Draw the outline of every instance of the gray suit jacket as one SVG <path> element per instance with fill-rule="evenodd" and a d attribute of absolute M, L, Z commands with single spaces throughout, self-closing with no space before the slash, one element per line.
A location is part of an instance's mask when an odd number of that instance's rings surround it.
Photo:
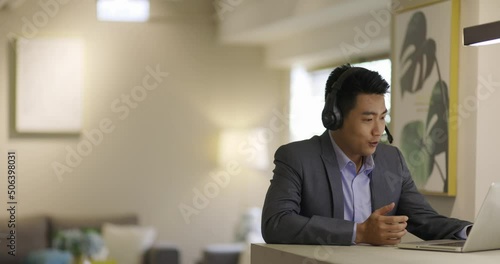
<path fill-rule="evenodd" d="M 350 245 L 352 239 L 354 222 L 344 220 L 344 198 L 342 186 L 341 175 L 330 138 L 327 130 L 323 135 L 311 137 L 311 139 L 292 143 L 282 146 L 276 151 L 274 175 L 267 193 L 262 214 L 262 233 L 266 243 L 307 244 L 327 244 Z M 436 213 L 421 194 L 417 190 L 400 151 L 395 147 L 383 144 L 379 144 L 373 156 L 375 167 L 371 174 L 371 193 L 372 211 L 393 202 L 396 204 L 395 209 L 386 215 L 405 215 L 409 217 L 407 230 L 423 240 L 447 238 L 453 238 L 458 239 L 455 234 L 471 223 L 442 216 Z"/>

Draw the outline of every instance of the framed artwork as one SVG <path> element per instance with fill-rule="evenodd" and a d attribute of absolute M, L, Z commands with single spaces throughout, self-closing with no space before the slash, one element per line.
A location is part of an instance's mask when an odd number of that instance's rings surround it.
<path fill-rule="evenodd" d="M 393 14 L 392 41 L 391 58 L 393 63 L 392 76 L 392 118 L 391 123 L 396 145 L 400 148 L 417 187 L 422 193 L 451 196 L 456 196 L 456 178 L 457 134 L 456 128 L 458 100 L 459 28 L 460 0 L 430 1 L 423 5 L 406 6 Z"/>
<path fill-rule="evenodd" d="M 82 121 L 83 62 L 83 41 L 75 38 L 55 38 L 42 37 L 38 38 L 28 39 L 21 38 L 16 40 L 16 73 L 15 130 L 20 133 L 36 133 L 49 134 L 53 133 L 72 134 L 77 134 L 81 131 Z"/>

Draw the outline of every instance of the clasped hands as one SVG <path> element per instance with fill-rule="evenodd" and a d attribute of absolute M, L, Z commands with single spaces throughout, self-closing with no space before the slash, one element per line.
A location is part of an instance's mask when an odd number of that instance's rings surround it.
<path fill-rule="evenodd" d="M 388 216 L 384 215 L 394 209 L 395 204 L 391 203 L 374 211 L 365 222 L 357 224 L 357 230 L 355 242 L 358 243 L 366 243 L 374 245 L 394 245 L 400 243 L 402 238 L 407 232 L 406 228 L 408 219 L 408 216 Z"/>

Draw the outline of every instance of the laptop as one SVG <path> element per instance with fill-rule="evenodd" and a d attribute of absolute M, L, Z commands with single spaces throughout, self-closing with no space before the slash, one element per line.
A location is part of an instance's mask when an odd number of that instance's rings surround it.
<path fill-rule="evenodd" d="M 432 240 L 426 241 L 401 243 L 397 245 L 398 248 L 405 249 L 428 250 L 455 252 L 468 252 L 488 250 L 500 249 L 500 182 L 496 182 L 491 184 L 485 199 L 475 220 L 474 225 L 469 234 L 467 240 Z"/>

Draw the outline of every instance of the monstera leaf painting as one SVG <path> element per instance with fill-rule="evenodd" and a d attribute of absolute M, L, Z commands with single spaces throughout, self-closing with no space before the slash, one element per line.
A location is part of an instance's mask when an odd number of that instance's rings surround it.
<path fill-rule="evenodd" d="M 400 83 L 402 91 L 402 96 L 406 92 L 414 93 L 422 89 L 425 79 L 427 79 L 431 73 L 435 63 L 436 44 L 434 40 L 426 38 L 427 31 L 425 15 L 421 12 L 417 12 L 412 17 L 408 25 L 404 41 L 399 59 L 402 63 L 403 68 L 406 69 L 401 78 Z"/>
<path fill-rule="evenodd" d="M 402 144 L 401 149 L 406 159 L 408 167 L 412 175 L 414 181 L 417 186 L 422 186 L 426 183 L 429 176 L 432 171 L 433 162 L 433 158 L 424 139 L 424 124 L 420 121 L 415 121 L 408 123 L 404 126 L 402 134 Z"/>
<path fill-rule="evenodd" d="M 401 47 L 401 51 L 398 55 L 403 69 L 399 81 L 401 92 L 401 97 L 405 97 L 405 93 L 412 94 L 419 94 L 426 87 L 426 82 L 434 83 L 431 95 L 428 99 L 428 110 L 426 120 L 413 120 L 406 123 L 403 127 L 401 135 L 401 148 L 407 160 L 408 166 L 416 184 L 419 188 L 424 187 L 434 170 L 444 182 L 444 192 L 447 192 L 448 132 L 448 119 L 449 113 L 448 108 L 449 104 L 448 85 L 442 80 L 441 73 L 436 55 L 436 41 L 427 37 L 427 26 L 426 17 L 423 12 L 415 12 L 408 23 L 404 40 Z M 446 166 L 442 166 L 436 160 L 436 156 L 444 153 L 446 160 Z M 434 69 L 437 73 L 437 80 L 429 79 Z"/>

